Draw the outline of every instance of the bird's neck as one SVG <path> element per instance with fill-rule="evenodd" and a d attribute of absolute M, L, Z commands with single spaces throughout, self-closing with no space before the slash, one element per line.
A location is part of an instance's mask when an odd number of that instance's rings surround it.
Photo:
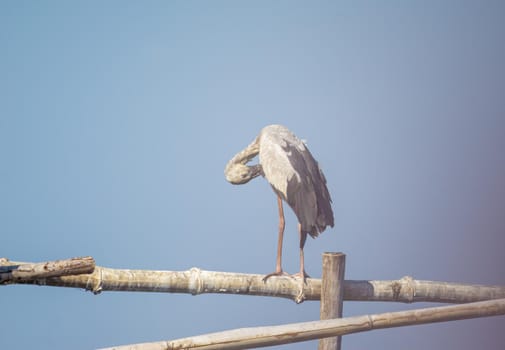
<path fill-rule="evenodd" d="M 244 149 L 236 154 L 228 163 L 227 167 L 228 167 L 235 164 L 245 164 L 247 163 L 256 156 L 259 152 L 259 145 L 258 138 L 255 139 L 255 140 Z"/>

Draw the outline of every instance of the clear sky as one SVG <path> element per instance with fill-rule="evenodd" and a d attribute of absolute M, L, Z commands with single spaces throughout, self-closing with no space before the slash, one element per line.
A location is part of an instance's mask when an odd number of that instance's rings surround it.
<path fill-rule="evenodd" d="M 194 267 L 210 270 L 266 274 L 274 269 L 277 237 L 276 198 L 266 181 L 259 178 L 242 187 L 227 184 L 222 173 L 226 162 L 253 139 L 264 125 L 281 122 L 305 140 L 325 172 L 333 201 L 335 227 L 306 245 L 306 269 L 314 277 L 321 276 L 321 254 L 327 250 L 347 253 L 346 279 L 396 279 L 409 274 L 417 279 L 505 285 L 505 1 L 141 1 L 1 1 L 0 10 L 0 256 L 21 261 L 44 261 L 91 254 L 102 267 L 183 270 Z M 0 287 L 0 349 L 83 349 L 176 338 L 241 327 L 318 320 L 319 302 L 296 305 L 290 300 L 242 296 L 102 292 L 98 297 L 83 290 L 28 286 Z M 503 349 L 505 342 L 505 317 L 482 319 L 370 332 L 343 337 L 343 348 L 420 349 Z M 296 218 L 288 208 L 283 267 L 289 272 L 298 272 Z M 346 303 L 343 310 L 346 316 L 424 307 L 432 304 Z M 276 349 L 315 349 L 316 342 L 285 345 Z"/>

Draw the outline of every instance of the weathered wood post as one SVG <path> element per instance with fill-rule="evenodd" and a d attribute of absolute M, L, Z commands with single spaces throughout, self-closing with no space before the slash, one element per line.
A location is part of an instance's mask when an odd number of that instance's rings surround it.
<path fill-rule="evenodd" d="M 320 315 L 321 320 L 337 318 L 342 318 L 343 302 L 343 291 L 345 267 L 345 254 L 339 253 L 325 252 L 323 256 L 322 281 L 321 288 Z M 341 350 L 341 336 L 320 339 L 319 343 L 318 350 Z"/>

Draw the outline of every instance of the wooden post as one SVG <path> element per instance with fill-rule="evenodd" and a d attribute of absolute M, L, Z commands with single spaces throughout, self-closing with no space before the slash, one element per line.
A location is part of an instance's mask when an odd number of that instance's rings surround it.
<path fill-rule="evenodd" d="M 343 292 L 345 265 L 345 254 L 341 253 L 337 253 L 325 252 L 323 255 L 323 266 L 321 291 L 320 314 L 321 320 L 340 318 L 342 317 L 343 303 Z M 318 350 L 341 350 L 341 336 L 320 339 L 319 343 Z"/>

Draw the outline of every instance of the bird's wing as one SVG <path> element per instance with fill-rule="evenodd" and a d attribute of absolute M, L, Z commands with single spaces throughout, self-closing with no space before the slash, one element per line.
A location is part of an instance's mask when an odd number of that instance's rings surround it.
<path fill-rule="evenodd" d="M 314 181 L 317 179 L 317 174 L 312 164 L 313 158 L 309 150 L 305 147 L 298 147 L 295 145 L 288 144 L 284 148 L 293 171 L 297 174 L 288 179 L 286 201 L 291 207 L 295 213 L 302 227 L 302 232 L 307 232 L 314 237 L 318 235 L 320 230 L 318 228 L 317 221 L 318 203 L 316 190 Z"/>

